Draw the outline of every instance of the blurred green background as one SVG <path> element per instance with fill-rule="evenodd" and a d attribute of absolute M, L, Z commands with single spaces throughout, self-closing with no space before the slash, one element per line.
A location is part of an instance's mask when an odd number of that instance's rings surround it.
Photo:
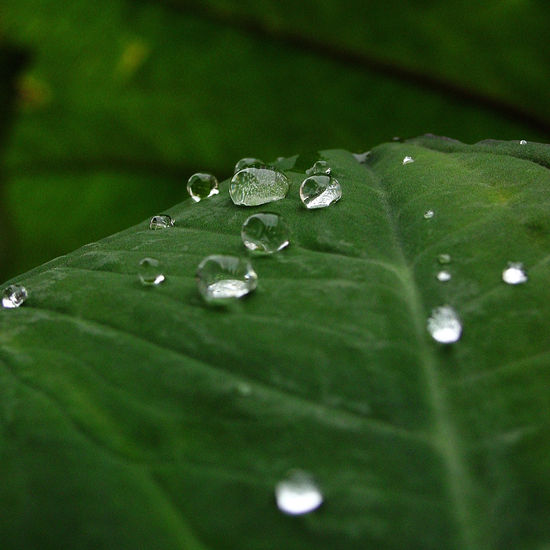
<path fill-rule="evenodd" d="M 181 0 L 3 0 L 0 12 L 0 279 L 4 280 L 45 261 L 137 222 L 184 199 L 187 176 L 198 170 L 214 172 L 220 179 L 228 177 L 237 159 L 251 155 L 268 161 L 280 156 L 325 148 L 344 148 L 358 152 L 396 136 L 408 137 L 430 132 L 472 142 L 485 138 L 550 140 L 549 49 L 550 8 L 545 0 L 408 0 L 251 0 L 236 2 L 220 0 L 185 1 Z"/>

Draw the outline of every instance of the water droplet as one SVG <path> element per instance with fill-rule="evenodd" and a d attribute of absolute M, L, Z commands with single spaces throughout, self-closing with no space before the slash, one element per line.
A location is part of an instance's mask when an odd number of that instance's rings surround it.
<path fill-rule="evenodd" d="M 323 495 L 311 475 L 306 472 L 299 470 L 293 470 L 287 474 L 284 478 L 275 485 L 275 495 L 277 506 L 281 512 L 291 515 L 300 515 L 310 513 L 319 507 L 323 502 Z"/>
<path fill-rule="evenodd" d="M 511 285 L 515 285 L 525 283 L 528 279 L 528 278 L 523 265 L 521 262 L 508 262 L 508 266 L 502 273 L 502 280 L 506 283 Z"/>
<path fill-rule="evenodd" d="M 433 210 L 429 209 L 430 210 L 426 210 L 423 216 L 426 219 L 431 219 L 433 218 L 435 214 Z"/>
<path fill-rule="evenodd" d="M 290 233 L 288 227 L 281 216 L 275 213 L 256 213 L 247 218 L 242 227 L 241 236 L 244 244 L 248 249 L 259 253 L 270 254 L 277 252 L 289 245 Z"/>
<path fill-rule="evenodd" d="M 284 199 L 289 189 L 290 184 L 288 178 L 280 171 L 268 168 L 245 168 L 234 175 L 231 181 L 229 191 L 230 197 L 235 205 L 254 206 Z"/>
<path fill-rule="evenodd" d="M 353 154 L 358 163 L 365 164 L 371 154 L 371 151 L 365 151 L 367 152 L 357 154 Z"/>
<path fill-rule="evenodd" d="M 331 169 L 329 165 L 326 161 L 320 160 L 315 162 L 311 168 L 307 169 L 305 173 L 308 175 L 331 175 Z"/>
<path fill-rule="evenodd" d="M 333 177 L 326 175 L 315 175 L 307 178 L 303 181 L 300 187 L 300 197 L 304 205 L 309 209 L 314 209 L 327 207 L 341 198 L 342 192 L 339 182 Z"/>
<path fill-rule="evenodd" d="M 403 142 L 404 140 L 404 139 L 398 136 L 394 136 L 393 138 L 392 136 L 392 141 L 395 142 Z"/>
<path fill-rule="evenodd" d="M 446 253 L 441 253 L 443 254 L 439 254 L 437 259 L 440 264 L 445 265 L 451 263 L 451 257 L 450 255 Z"/>
<path fill-rule="evenodd" d="M 265 164 L 262 160 L 255 158 L 241 158 L 235 165 L 234 170 L 234 174 L 246 168 L 261 168 L 265 166 Z"/>
<path fill-rule="evenodd" d="M 160 284 L 166 279 L 162 272 L 160 263 L 158 260 L 151 258 L 144 258 L 139 263 L 138 277 L 142 284 L 146 286 L 151 286 Z"/>
<path fill-rule="evenodd" d="M 174 226 L 174 221 L 169 215 L 163 214 L 161 215 L 156 215 L 151 218 L 149 227 L 153 230 L 166 229 Z"/>
<path fill-rule="evenodd" d="M 410 156 L 405 156 L 403 159 L 402 164 L 405 165 L 409 164 L 414 162 L 414 159 Z"/>
<path fill-rule="evenodd" d="M 204 173 L 195 173 L 189 179 L 187 185 L 187 190 L 192 199 L 197 202 L 215 195 L 219 193 L 218 185 L 218 181 L 216 177 L 210 174 Z"/>
<path fill-rule="evenodd" d="M 440 343 L 448 344 L 456 342 L 460 339 L 462 331 L 462 325 L 455 310 L 449 306 L 442 306 L 433 310 L 431 316 L 428 320 L 427 325 L 427 329 L 433 339 Z"/>
<path fill-rule="evenodd" d="M 257 285 L 257 275 L 248 260 L 232 256 L 220 255 L 212 255 L 205 258 L 199 265 L 197 271 L 197 282 L 200 293 L 207 302 L 212 303 L 227 303 L 235 299 L 240 298 L 253 291 Z"/>
<path fill-rule="evenodd" d="M 17 308 L 21 306 L 26 300 L 28 296 L 28 293 L 25 287 L 21 285 L 13 284 L 15 285 L 10 285 L 4 289 L 2 296 L 2 306 L 5 308 Z"/>
<path fill-rule="evenodd" d="M 527 143 L 527 141 L 523 139 L 519 141 L 520 145 L 526 145 Z"/>
<path fill-rule="evenodd" d="M 450 272 L 446 270 L 442 270 L 437 273 L 436 278 L 441 282 L 448 282 L 452 277 Z"/>

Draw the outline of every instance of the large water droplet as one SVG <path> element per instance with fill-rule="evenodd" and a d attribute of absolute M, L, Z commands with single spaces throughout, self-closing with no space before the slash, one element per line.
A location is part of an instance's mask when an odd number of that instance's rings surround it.
<path fill-rule="evenodd" d="M 251 292 L 257 287 L 257 275 L 248 260 L 233 256 L 219 255 L 212 255 L 205 258 L 199 265 L 197 271 L 197 282 L 199 291 L 205 300 L 210 303 L 226 303 L 242 297 Z"/>
<path fill-rule="evenodd" d="M 138 277 L 142 284 L 146 286 L 151 286 L 160 284 L 166 279 L 162 272 L 160 262 L 155 259 L 147 257 L 142 259 L 139 263 Z"/>
<path fill-rule="evenodd" d="M 174 226 L 174 221 L 170 216 L 166 214 L 156 215 L 151 218 L 149 227 L 153 230 L 166 229 Z"/>
<path fill-rule="evenodd" d="M 527 143 L 528 142 L 524 139 L 523 139 L 519 141 L 520 145 L 526 145 Z"/>
<path fill-rule="evenodd" d="M 405 156 L 403 159 L 402 164 L 405 165 L 415 162 L 413 158 L 410 156 Z"/>
<path fill-rule="evenodd" d="M 316 175 L 306 178 L 302 183 L 299 192 L 303 204 L 309 209 L 314 209 L 327 207 L 341 198 L 342 192 L 339 182 L 333 177 L 326 175 Z"/>
<path fill-rule="evenodd" d="M 241 158 L 235 165 L 234 170 L 234 174 L 246 168 L 260 168 L 265 167 L 265 163 L 261 160 L 256 158 Z M 283 157 L 280 158 L 283 159 Z"/>
<path fill-rule="evenodd" d="M 449 306 L 442 306 L 433 310 L 431 316 L 428 320 L 427 325 L 427 329 L 433 339 L 440 343 L 448 344 L 456 342 L 460 339 L 462 331 L 462 325 L 455 310 Z"/>
<path fill-rule="evenodd" d="M 446 253 L 443 253 L 438 255 L 438 262 L 443 265 L 450 264 L 451 262 L 451 257 L 450 255 Z"/>
<path fill-rule="evenodd" d="M 446 282 L 450 281 L 452 277 L 450 272 L 446 270 L 442 270 L 437 273 L 436 278 L 441 282 Z"/>
<path fill-rule="evenodd" d="M 17 308 L 21 306 L 26 300 L 28 296 L 28 293 L 25 287 L 21 285 L 14 284 L 9 286 L 5 288 L 2 294 L 2 306 L 5 308 Z"/>
<path fill-rule="evenodd" d="M 508 266 L 502 273 L 502 280 L 506 283 L 511 285 L 515 285 L 525 283 L 528 279 L 526 272 L 522 263 L 520 262 L 508 262 Z"/>
<path fill-rule="evenodd" d="M 308 175 L 331 175 L 331 169 L 329 165 L 326 161 L 320 160 L 315 162 L 311 168 L 307 169 L 305 173 Z"/>
<path fill-rule="evenodd" d="M 430 210 L 426 210 L 423 216 L 426 219 L 431 219 L 433 218 L 435 214 L 433 210 L 429 209 Z"/>
<path fill-rule="evenodd" d="M 275 213 L 256 213 L 247 218 L 242 227 L 241 234 L 244 245 L 250 250 L 260 253 L 271 254 L 276 252 L 288 246 L 290 237 L 290 233 L 288 227 L 281 216 Z"/>
<path fill-rule="evenodd" d="M 299 470 L 293 470 L 286 475 L 285 478 L 277 483 L 275 489 L 275 496 L 277 505 L 280 511 L 286 514 L 293 515 L 300 515 L 310 513 L 319 507 L 323 502 L 323 495 L 311 475 L 306 472 Z"/>
<path fill-rule="evenodd" d="M 219 193 L 218 185 L 218 181 L 216 177 L 210 174 L 204 173 L 196 173 L 190 177 L 187 183 L 187 190 L 192 199 L 197 202 L 215 195 Z"/>
<path fill-rule="evenodd" d="M 233 203 L 237 205 L 254 206 L 284 199 L 289 189 L 290 184 L 288 178 L 281 172 L 277 170 L 268 168 L 245 168 L 234 175 L 231 181 L 229 191 Z"/>

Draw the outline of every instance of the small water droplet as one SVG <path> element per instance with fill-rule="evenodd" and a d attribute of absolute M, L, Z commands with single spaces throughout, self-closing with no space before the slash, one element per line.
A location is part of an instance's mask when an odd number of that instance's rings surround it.
<path fill-rule="evenodd" d="M 187 190 L 192 199 L 197 202 L 215 195 L 219 193 L 218 182 L 217 178 L 211 174 L 203 173 L 196 173 L 190 177 L 187 183 Z"/>
<path fill-rule="evenodd" d="M 234 174 L 246 168 L 261 168 L 265 167 L 265 163 L 261 160 L 256 158 L 241 158 L 235 165 L 234 170 Z M 283 159 L 281 156 L 281 160 Z"/>
<path fill-rule="evenodd" d="M 404 141 L 403 138 L 402 138 L 398 136 L 394 136 L 393 138 L 392 136 L 392 141 L 395 142 L 402 142 Z"/>
<path fill-rule="evenodd" d="M 430 210 L 426 210 L 423 216 L 426 219 L 431 219 L 433 218 L 435 214 L 433 210 L 429 209 Z"/>
<path fill-rule="evenodd" d="M 299 192 L 302 203 L 309 209 L 314 209 L 327 207 L 341 198 L 342 192 L 339 182 L 333 177 L 326 175 L 316 175 L 306 178 L 302 183 Z"/>
<path fill-rule="evenodd" d="M 217 304 L 227 303 L 242 297 L 256 289 L 257 283 L 257 275 L 248 260 L 233 256 L 219 255 L 211 255 L 202 260 L 197 269 L 197 282 L 199 291 L 205 300 L 210 303 Z"/>
<path fill-rule="evenodd" d="M 413 158 L 410 156 L 405 156 L 403 159 L 402 164 L 405 165 L 415 162 Z"/>
<path fill-rule="evenodd" d="M 527 143 L 528 142 L 524 139 L 523 139 L 519 141 L 520 145 L 526 145 Z"/>
<path fill-rule="evenodd" d="M 462 325 L 455 310 L 449 306 L 442 306 L 433 310 L 431 316 L 428 320 L 427 325 L 427 329 L 434 340 L 440 343 L 448 344 L 456 342 L 460 339 L 462 331 Z"/>
<path fill-rule="evenodd" d="M 289 244 L 290 233 L 287 224 L 280 215 L 275 213 L 256 213 L 247 218 L 242 227 L 241 236 L 244 244 L 249 250 L 266 254 L 271 254 L 281 250 Z"/>
<path fill-rule="evenodd" d="M 319 507 L 323 502 L 323 496 L 318 486 L 310 474 L 300 470 L 293 470 L 286 475 L 283 479 L 276 484 L 275 489 L 275 497 L 277 506 L 281 512 L 291 515 L 300 515 L 310 513 Z"/>
<path fill-rule="evenodd" d="M 308 175 L 331 175 L 331 169 L 329 165 L 326 161 L 320 160 L 315 162 L 311 168 L 307 169 L 305 173 Z"/>
<path fill-rule="evenodd" d="M 511 285 L 515 285 L 525 283 L 528 279 L 528 278 L 523 265 L 521 262 L 508 262 L 507 268 L 503 270 L 502 275 L 502 280 L 506 283 Z"/>
<path fill-rule="evenodd" d="M 450 272 L 446 270 L 442 270 L 437 273 L 436 278 L 441 282 L 448 282 L 452 277 Z"/>
<path fill-rule="evenodd" d="M 248 206 L 255 206 L 283 199 L 288 192 L 290 184 L 288 179 L 285 174 L 277 170 L 269 168 L 245 168 L 234 175 L 231 181 L 229 191 L 230 196 L 234 204 Z"/>
<path fill-rule="evenodd" d="M 365 164 L 371 154 L 371 151 L 367 151 L 363 153 L 353 154 L 358 163 Z"/>
<path fill-rule="evenodd" d="M 149 227 L 153 230 L 166 229 L 174 226 L 174 220 L 170 216 L 166 214 L 158 215 L 152 217 L 150 221 Z"/>
<path fill-rule="evenodd" d="M 13 284 L 5 288 L 2 295 L 2 306 L 5 308 L 18 308 L 25 302 L 28 297 L 28 293 L 25 287 L 21 285 Z"/>
<path fill-rule="evenodd" d="M 142 284 L 146 286 L 151 286 L 160 284 L 166 279 L 162 272 L 160 262 L 156 259 L 147 257 L 142 259 L 139 263 L 138 277 Z"/>
<path fill-rule="evenodd" d="M 451 257 L 450 255 L 446 253 L 443 253 L 438 255 L 438 262 L 443 265 L 450 264 L 451 262 Z"/>

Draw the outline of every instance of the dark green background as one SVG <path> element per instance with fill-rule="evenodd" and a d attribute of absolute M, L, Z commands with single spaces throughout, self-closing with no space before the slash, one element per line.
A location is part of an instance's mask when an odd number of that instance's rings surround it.
<path fill-rule="evenodd" d="M 162 2 L 119 0 L 75 1 L 4 0 L 0 14 L 0 144 L 1 150 L 0 279 L 5 279 L 53 257 L 114 232 L 184 199 L 186 178 L 196 170 L 209 170 L 224 179 L 241 156 L 255 156 L 269 160 L 303 151 L 334 147 L 362 151 L 398 135 L 406 137 L 431 132 L 473 142 L 487 137 L 546 141 L 550 138 L 549 69 L 549 43 L 544 38 L 550 25 L 550 12 L 543 1 L 463 0 L 438 1 L 262 0 L 236 2 L 171 0 Z"/>

